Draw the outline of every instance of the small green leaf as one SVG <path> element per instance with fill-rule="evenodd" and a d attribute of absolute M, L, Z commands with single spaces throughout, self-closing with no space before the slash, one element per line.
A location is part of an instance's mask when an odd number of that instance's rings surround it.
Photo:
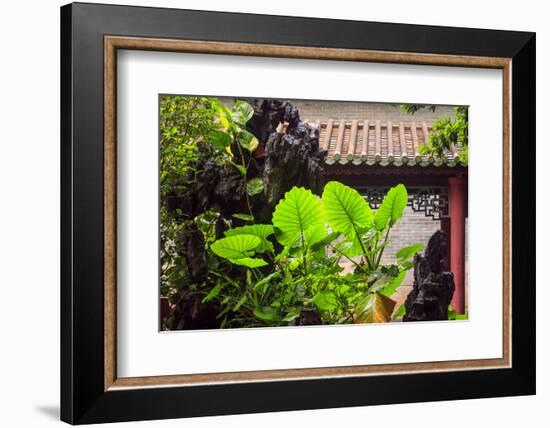
<path fill-rule="evenodd" d="M 261 288 L 266 285 L 274 278 L 280 276 L 280 272 L 276 271 L 263 278 L 259 281 L 253 286 L 253 290 L 255 291 Z"/>
<path fill-rule="evenodd" d="M 316 294 L 312 300 L 312 302 L 316 305 L 319 310 L 324 311 L 328 311 L 336 309 L 337 305 L 337 299 L 335 294 L 329 291 L 323 291 L 325 292 L 320 292 Z"/>
<path fill-rule="evenodd" d="M 254 110 L 252 106 L 246 102 L 239 99 L 234 105 L 232 109 L 232 118 L 238 125 L 245 126 L 247 122 L 251 119 L 254 113 Z"/>
<path fill-rule="evenodd" d="M 254 315 L 258 318 L 262 320 L 269 321 L 276 321 L 280 318 L 279 317 L 276 311 L 272 308 L 268 307 L 265 307 L 261 309 L 257 307 L 254 311 Z"/>
<path fill-rule="evenodd" d="M 259 146 L 259 142 L 257 138 L 251 133 L 245 130 L 241 130 L 238 135 L 239 135 L 239 142 L 241 146 L 252 152 Z"/>
<path fill-rule="evenodd" d="M 289 310 L 286 315 L 283 319 L 282 321 L 285 322 L 290 322 L 297 318 L 300 314 L 300 308 L 293 308 Z"/>
<path fill-rule="evenodd" d="M 424 248 L 424 244 L 420 243 L 418 243 L 403 248 L 398 251 L 397 251 L 395 255 L 397 259 L 405 260 L 408 259 L 413 256 L 419 252 Z"/>
<path fill-rule="evenodd" d="M 221 124 L 223 128 L 227 129 L 229 126 L 229 122 L 227 118 L 224 114 L 219 114 L 218 116 L 220 123 Z"/>
<path fill-rule="evenodd" d="M 455 311 L 453 307 L 450 304 L 448 307 L 448 320 L 467 320 L 468 318 L 467 314 L 461 314 Z"/>
<path fill-rule="evenodd" d="M 213 98 L 209 100 L 212 104 L 213 109 L 214 108 L 217 113 L 219 119 L 222 126 L 227 129 L 229 126 L 229 119 L 231 116 L 231 110 L 220 101 L 217 99 Z"/>
<path fill-rule="evenodd" d="M 264 190 L 264 184 L 261 178 L 253 178 L 247 182 L 245 186 L 247 194 L 250 196 L 253 196 L 262 193 Z"/>
<path fill-rule="evenodd" d="M 247 296 L 246 294 L 241 297 L 233 308 L 233 311 L 237 311 L 246 301 L 247 300 Z"/>
<path fill-rule="evenodd" d="M 277 263 L 287 258 L 292 248 L 291 246 L 285 246 L 281 251 L 275 258 L 275 260 Z"/>
<path fill-rule="evenodd" d="M 391 283 L 394 278 L 393 276 L 383 273 L 385 274 L 380 274 L 379 278 L 371 285 L 368 291 L 371 293 L 377 292 L 382 289 L 386 287 L 387 285 Z"/>
<path fill-rule="evenodd" d="M 317 241 L 310 242 L 310 247 L 312 251 L 314 251 L 331 243 L 340 236 L 340 232 L 333 232 L 329 234 L 325 234 L 325 236 L 321 239 Z"/>
<path fill-rule="evenodd" d="M 252 215 L 241 213 L 236 213 L 231 216 L 233 217 L 240 220 L 247 221 L 254 221 L 254 217 Z"/>
<path fill-rule="evenodd" d="M 233 162 L 230 162 L 234 167 L 238 169 L 240 173 L 244 176 L 246 176 L 247 170 L 244 166 L 238 164 Z"/>
<path fill-rule="evenodd" d="M 385 287 L 379 290 L 379 293 L 387 297 L 391 297 L 399 287 L 403 281 L 406 275 L 406 271 L 404 270 L 403 270 Z"/>
<path fill-rule="evenodd" d="M 353 242 L 345 240 L 338 242 L 333 245 L 334 249 L 337 250 L 337 254 L 342 254 L 348 257 L 354 257 L 359 256 L 363 253 L 359 245 L 353 245 L 358 241 L 354 240 Z"/>
<path fill-rule="evenodd" d="M 381 231 L 388 225 L 391 227 L 400 219 L 407 204 L 408 200 L 408 194 L 404 185 L 399 184 L 396 186 L 391 188 L 385 196 L 381 205 L 375 214 L 374 221 L 376 228 Z"/>
<path fill-rule="evenodd" d="M 391 318 L 391 320 L 396 320 L 404 316 L 406 312 L 406 308 L 404 303 L 403 303 L 395 310 Z"/>
<path fill-rule="evenodd" d="M 223 287 L 223 283 L 220 283 L 218 284 L 210 290 L 210 292 L 202 299 L 202 303 L 206 303 L 210 301 L 218 295 Z"/>
<path fill-rule="evenodd" d="M 231 144 L 231 139 L 230 135 L 223 131 L 214 130 L 209 133 L 207 138 L 211 143 L 215 147 L 218 149 L 223 150 Z"/>
<path fill-rule="evenodd" d="M 414 265 L 414 264 L 411 260 L 400 261 L 400 265 L 403 270 L 407 270 L 411 269 Z"/>
<path fill-rule="evenodd" d="M 255 137 L 253 137 L 249 143 L 248 148 L 249 151 L 252 152 L 253 152 L 258 148 L 259 144 L 259 140 Z"/>

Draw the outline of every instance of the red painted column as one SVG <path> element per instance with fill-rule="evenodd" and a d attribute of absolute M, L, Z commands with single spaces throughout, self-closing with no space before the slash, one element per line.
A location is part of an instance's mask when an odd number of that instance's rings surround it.
<path fill-rule="evenodd" d="M 447 238 L 448 242 L 448 246 L 447 253 L 445 257 L 446 266 L 445 269 L 448 270 L 450 269 L 450 260 L 451 238 L 451 224 L 450 217 L 440 218 L 440 228 L 445 234 Z"/>
<path fill-rule="evenodd" d="M 465 310 L 465 228 L 466 206 L 466 178 L 461 176 L 459 177 L 449 177 L 449 198 L 451 214 L 450 227 L 450 268 L 454 275 L 455 289 L 451 304 L 456 311 L 463 314 Z"/>

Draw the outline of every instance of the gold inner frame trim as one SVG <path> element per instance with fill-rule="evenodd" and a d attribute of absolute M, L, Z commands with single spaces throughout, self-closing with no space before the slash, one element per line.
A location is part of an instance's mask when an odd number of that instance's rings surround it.
<path fill-rule="evenodd" d="M 512 182 L 511 159 L 511 58 L 447 55 L 295 46 L 149 38 L 105 36 L 104 41 L 104 390 L 117 389 L 249 382 L 293 380 L 319 378 L 356 377 L 374 375 L 393 375 L 397 374 L 507 368 L 511 367 L 511 276 L 512 272 L 511 247 L 511 188 Z M 117 49 L 270 57 L 408 64 L 502 69 L 503 83 L 503 322 L 502 326 L 503 340 L 502 358 L 412 363 L 272 370 L 121 378 L 117 377 L 116 356 L 116 271 L 117 238 L 116 197 L 117 182 L 116 157 L 116 117 Z"/>

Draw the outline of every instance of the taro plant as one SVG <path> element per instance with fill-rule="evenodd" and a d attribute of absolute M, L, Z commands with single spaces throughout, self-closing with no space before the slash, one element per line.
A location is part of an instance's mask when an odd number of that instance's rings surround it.
<path fill-rule="evenodd" d="M 384 250 L 389 240 L 390 232 L 402 215 L 408 196 L 404 185 L 399 185 L 390 189 L 378 210 L 374 214 L 365 199 L 355 190 L 338 182 L 328 182 L 320 199 L 309 190 L 299 187 L 292 188 L 276 206 L 271 224 L 256 224 L 226 230 L 224 237 L 214 242 L 210 247 L 213 253 L 229 262 L 237 268 L 246 270 L 247 284 L 236 284 L 227 275 L 221 275 L 223 282 L 206 297 L 206 301 L 216 298 L 222 305 L 226 304 L 220 315 L 228 322 L 252 316 L 251 325 L 288 325 L 305 316 L 318 317 L 317 323 L 353 323 L 386 322 L 391 319 L 395 302 L 390 298 L 403 280 L 407 271 L 412 267 L 412 258 L 423 246 L 418 244 L 403 248 L 396 253 L 397 264 L 386 266 L 381 263 Z M 343 258 L 355 266 L 354 273 L 344 274 L 339 263 Z"/>

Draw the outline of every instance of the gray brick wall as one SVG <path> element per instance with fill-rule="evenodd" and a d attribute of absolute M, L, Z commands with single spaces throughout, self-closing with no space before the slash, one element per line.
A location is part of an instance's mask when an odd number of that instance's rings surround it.
<path fill-rule="evenodd" d="M 413 121 L 420 122 L 424 121 L 430 124 L 439 118 L 454 115 L 453 106 L 438 106 L 434 112 L 428 109 L 418 111 L 412 116 L 401 109 L 399 104 L 382 103 L 362 102 L 303 100 L 289 100 L 299 109 L 301 118 L 312 121 L 318 119 L 323 121 L 330 118 L 347 120 L 356 119 L 360 119 L 379 120 L 383 122 L 390 120 L 394 122 L 408 122 Z M 230 107 L 236 99 L 229 97 L 220 97 L 220 100 Z"/>
<path fill-rule="evenodd" d="M 426 245 L 429 239 L 436 231 L 440 229 L 440 221 L 433 220 L 431 217 L 426 217 L 424 213 L 420 212 L 414 212 L 411 207 L 406 207 L 403 217 L 399 221 L 392 229 L 389 236 L 389 243 L 386 247 L 382 259 L 383 263 L 391 264 L 396 262 L 395 253 L 403 247 L 418 243 Z"/>
<path fill-rule="evenodd" d="M 414 121 L 419 122 L 424 121 L 430 124 L 439 118 L 447 116 L 454 116 L 453 107 L 449 106 L 438 106 L 434 113 L 429 109 L 417 111 L 413 116 L 407 113 L 401 109 L 399 104 L 359 102 L 319 101 L 293 101 L 293 103 L 299 110 L 302 119 L 317 120 L 315 119 L 326 120 L 330 118 L 347 120 L 360 119 L 379 120 L 383 122 L 390 120 L 393 122 L 407 122 Z"/>

